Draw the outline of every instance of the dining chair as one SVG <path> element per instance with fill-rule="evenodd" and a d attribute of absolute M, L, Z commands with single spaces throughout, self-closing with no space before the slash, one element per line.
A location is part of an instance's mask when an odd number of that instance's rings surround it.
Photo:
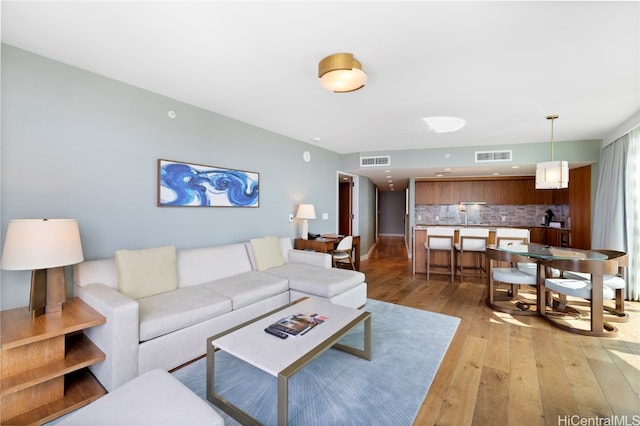
<path fill-rule="evenodd" d="M 456 270 L 460 271 L 461 282 L 463 280 L 464 272 L 464 253 L 466 252 L 475 254 L 477 267 L 472 268 L 478 270 L 478 275 L 483 275 L 485 269 L 483 259 L 489 236 L 489 229 L 485 228 L 460 228 L 459 233 L 459 241 L 454 244 Z"/>
<path fill-rule="evenodd" d="M 614 300 L 614 306 L 603 304 L 603 308 L 606 313 L 612 315 L 607 317 L 607 320 L 613 322 L 627 322 L 629 317 L 624 308 L 624 291 L 626 287 L 626 270 L 628 266 L 628 255 L 623 252 L 608 250 L 601 250 L 595 249 L 591 251 L 606 255 L 607 259 L 617 261 L 618 267 L 616 273 L 603 275 L 603 300 Z M 576 309 L 571 309 L 570 306 L 575 305 L 581 306 L 586 303 L 574 300 L 570 302 L 566 300 L 568 295 L 587 300 L 591 300 L 592 292 L 591 274 L 587 272 L 564 270 L 561 278 L 550 279 L 546 286 L 547 291 L 558 293 L 558 297 L 555 303 L 559 308 L 576 312 Z"/>
<path fill-rule="evenodd" d="M 536 301 L 519 296 L 518 290 L 520 285 L 524 285 L 536 287 L 537 283 L 536 263 L 530 263 L 528 257 L 511 252 L 501 250 L 494 245 L 490 245 L 485 248 L 488 292 L 487 304 L 494 309 L 511 314 L 522 315 L 533 315 L 537 314 L 536 309 L 531 310 L 530 306 L 536 307 Z M 509 291 L 505 291 L 499 292 L 496 283 L 502 283 L 510 286 Z M 508 267 L 500 267 L 495 265 L 506 264 L 512 265 Z M 527 265 L 526 269 L 517 266 L 519 265 Z M 527 266 L 533 264 L 533 268 Z M 497 303 L 499 302 L 510 302 L 508 303 Z"/>
<path fill-rule="evenodd" d="M 495 243 L 497 247 L 501 247 L 505 245 L 514 244 L 525 244 L 530 242 L 530 230 L 525 228 L 497 228 L 495 232 Z"/>
<path fill-rule="evenodd" d="M 587 314 L 575 307 L 585 305 L 580 299 L 589 301 L 590 328 L 579 327 L 579 323 L 573 324 L 559 317 L 547 315 L 548 319 L 561 328 L 578 334 L 601 337 L 614 337 L 617 333 L 617 328 L 608 322 L 610 318 L 605 319 L 604 312 L 611 312 L 615 315 L 614 320 L 623 321 L 629 318 L 624 312 L 623 284 L 624 280 L 624 270 L 628 264 L 628 257 L 626 253 L 602 250 L 593 250 L 607 255 L 608 259 L 604 260 L 590 259 L 560 259 L 544 261 L 547 266 L 563 271 L 563 278 L 548 278 L 544 280 L 542 291 L 550 294 L 549 303 L 555 311 L 563 313 L 573 313 L 582 316 Z M 610 308 L 604 304 L 604 300 L 615 300 L 616 308 Z M 605 286 L 605 280 L 615 287 Z M 582 279 L 586 275 L 590 279 Z"/>
<path fill-rule="evenodd" d="M 495 243 L 497 247 L 501 247 L 508 245 L 526 244 L 530 242 L 530 230 L 526 228 L 497 228 L 495 235 Z M 536 276 L 537 272 L 537 264 L 533 262 L 528 262 L 524 262 L 512 263 L 511 266 L 531 275 Z M 515 292 L 514 297 L 517 296 L 518 287 L 514 285 L 511 290 Z"/>
<path fill-rule="evenodd" d="M 346 236 L 340 240 L 335 249 L 331 251 L 332 261 L 334 267 L 338 267 L 338 263 L 346 263 L 350 264 L 352 269 L 356 270 L 352 257 L 353 240 L 353 236 Z"/>
<path fill-rule="evenodd" d="M 426 251 L 426 268 L 427 280 L 429 280 L 431 266 L 441 268 L 446 268 L 451 277 L 451 282 L 453 282 L 455 270 L 454 265 L 454 241 L 455 229 L 450 227 L 427 227 L 426 232 L 426 240 L 424 244 Z M 447 252 L 448 261 L 448 265 L 439 265 L 435 264 L 431 265 L 431 255 L 433 250 L 435 252 L 440 251 Z"/>

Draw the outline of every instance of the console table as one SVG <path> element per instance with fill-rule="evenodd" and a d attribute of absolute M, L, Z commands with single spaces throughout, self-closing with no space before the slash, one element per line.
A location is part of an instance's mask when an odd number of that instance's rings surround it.
<path fill-rule="evenodd" d="M 106 323 L 105 318 L 78 298 L 71 298 L 66 301 L 61 312 L 45 314 L 32 319 L 27 307 L 1 311 L 0 362 L 1 368 L 0 397 L 0 424 L 42 424 L 93 401 L 106 393 L 104 389 L 86 367 L 105 359 L 105 354 L 100 350 L 83 334 L 82 330 Z"/>
<path fill-rule="evenodd" d="M 335 247 L 342 237 L 331 235 L 324 235 L 319 238 L 306 240 L 298 238 L 294 242 L 294 248 L 302 250 L 312 250 L 320 252 L 327 253 L 335 249 Z M 356 270 L 360 270 L 360 236 L 353 236 L 354 262 Z"/>

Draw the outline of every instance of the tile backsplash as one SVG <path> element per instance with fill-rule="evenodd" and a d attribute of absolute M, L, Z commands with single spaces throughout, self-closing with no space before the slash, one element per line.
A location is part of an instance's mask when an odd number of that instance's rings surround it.
<path fill-rule="evenodd" d="M 570 228 L 569 205 L 455 205 L 415 205 L 415 225 L 433 224 L 448 225 L 459 225 L 465 223 L 465 209 L 467 216 L 468 225 L 478 224 L 498 226 L 498 225 L 515 226 L 538 226 L 544 224 L 546 210 L 550 209 L 554 214 L 553 220 L 564 222 L 564 228 Z"/>

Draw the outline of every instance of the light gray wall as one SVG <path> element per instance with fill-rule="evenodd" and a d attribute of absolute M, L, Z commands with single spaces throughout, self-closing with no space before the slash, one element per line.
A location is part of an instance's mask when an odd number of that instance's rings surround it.
<path fill-rule="evenodd" d="M 316 219 L 313 224 L 314 232 L 336 233 L 336 173 L 342 164 L 340 155 L 76 68 L 2 44 L 2 73 L 1 222 L 2 242 L 9 220 L 19 218 L 76 218 L 79 223 L 85 259 L 109 257 L 119 248 L 142 248 L 174 243 L 178 248 L 223 244 L 266 235 L 297 237 L 300 224 L 288 222 L 288 213 L 294 213 L 299 202 L 313 203 L 320 218 L 325 211 L 329 220 Z M 260 173 L 260 208 L 157 208 L 157 160 L 161 158 L 250 171 Z M 30 271 L 2 271 L 0 308 L 5 309 L 26 305 L 28 301 Z M 361 233 L 370 234 L 362 225 L 369 223 L 367 207 L 360 207 Z M 365 177 L 360 197 L 365 199 L 370 191 L 370 182 Z M 303 162 L 302 155 L 306 149 L 313 155 L 310 162 Z M 364 239 L 362 249 L 366 251 L 372 242 Z M 177 114 L 175 120 L 168 117 L 170 109 Z"/>
<path fill-rule="evenodd" d="M 361 256 L 366 255 L 369 250 L 375 245 L 375 235 L 376 217 L 375 213 L 376 203 L 376 187 L 368 178 L 359 176 L 359 193 L 358 197 L 359 213 L 359 226 L 358 233 L 361 238 Z"/>
<path fill-rule="evenodd" d="M 439 148 L 407 150 L 362 152 L 344 155 L 343 160 L 343 167 L 346 172 L 357 174 L 366 170 L 360 167 L 360 156 L 390 156 L 393 169 L 409 169 L 429 167 L 454 167 L 476 166 L 475 151 L 512 150 L 513 158 L 513 164 L 526 163 L 536 163 L 549 160 L 549 141 L 544 142 L 504 145 L 491 145 Z M 554 141 L 554 158 L 559 158 L 572 162 L 582 162 L 591 164 L 599 162 L 602 143 L 602 140 L 581 140 L 577 141 Z"/>
<path fill-rule="evenodd" d="M 404 236 L 405 232 L 405 191 L 382 191 L 379 196 L 380 212 L 380 224 L 379 231 L 380 235 L 385 235 Z"/>

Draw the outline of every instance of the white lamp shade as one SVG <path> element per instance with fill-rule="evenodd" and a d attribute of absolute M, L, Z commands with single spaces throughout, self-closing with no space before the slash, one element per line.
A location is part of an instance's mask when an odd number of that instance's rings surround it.
<path fill-rule="evenodd" d="M 297 219 L 316 219 L 316 215 L 314 205 L 312 204 L 300 204 L 297 211 L 296 216 Z"/>
<path fill-rule="evenodd" d="M 84 261 L 78 225 L 76 219 L 19 219 L 10 221 L 7 230 L 2 258 L 2 269 L 11 270 L 26 270 L 50 268 L 75 264 Z"/>
<path fill-rule="evenodd" d="M 536 173 L 536 183 L 535 185 L 536 189 L 561 189 L 568 188 L 569 177 L 568 166 L 568 161 L 550 161 L 537 164 Z"/>

